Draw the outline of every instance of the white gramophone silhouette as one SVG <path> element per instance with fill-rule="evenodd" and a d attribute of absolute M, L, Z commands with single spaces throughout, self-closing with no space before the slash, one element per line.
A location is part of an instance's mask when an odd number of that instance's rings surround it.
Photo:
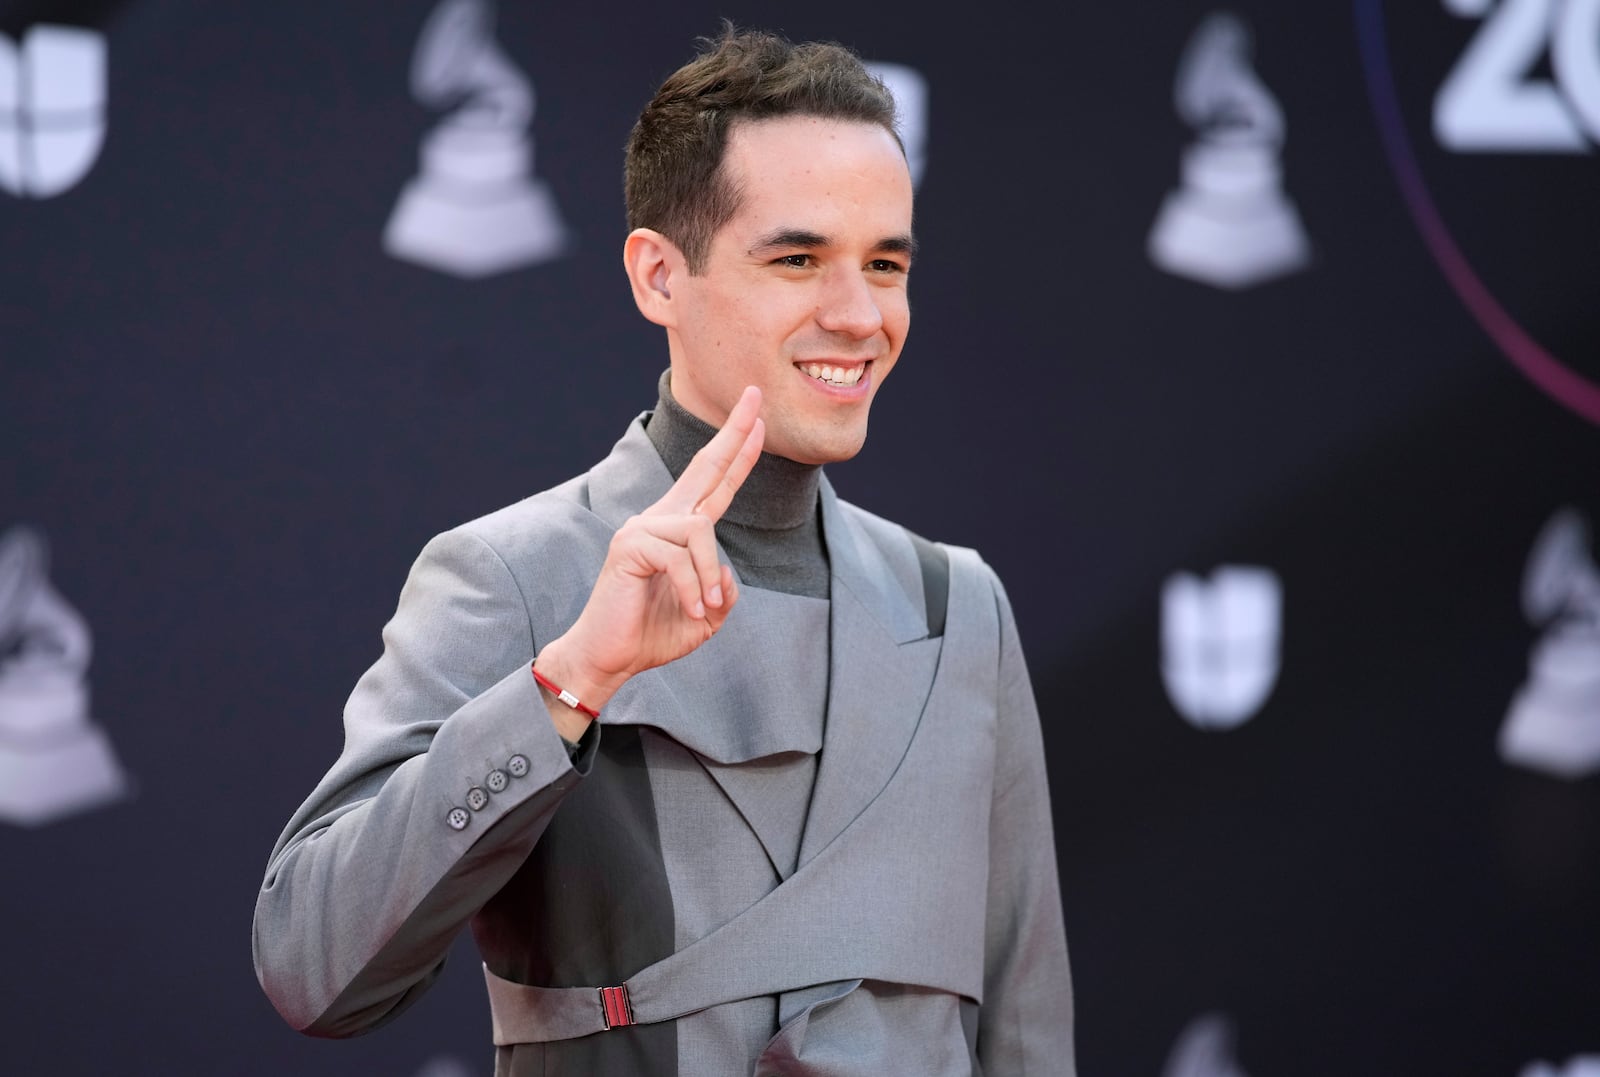
<path fill-rule="evenodd" d="M 1224 288 L 1241 289 L 1295 271 L 1310 261 L 1309 244 L 1295 209 L 1282 192 L 1279 158 L 1286 130 L 1281 107 L 1251 67 L 1251 36 L 1248 27 L 1234 15 L 1212 14 L 1201 23 L 1186 46 L 1175 81 L 1175 104 L 1180 115 L 1199 135 L 1183 154 L 1181 186 L 1166 197 L 1148 240 L 1148 255 L 1160 269 Z"/>
<path fill-rule="evenodd" d="M 527 130 L 534 113 L 535 94 L 529 81 L 507 58 L 494 41 L 494 8 L 490 0 L 442 0 L 426 21 L 416 47 L 410 76 L 414 96 L 426 106 L 455 109 L 422 139 L 421 174 L 407 183 L 385 229 L 384 248 L 392 256 L 462 277 L 476 278 L 548 261 L 567 251 L 567 233 L 548 187 L 534 176 L 534 144 Z"/>
<path fill-rule="evenodd" d="M 47 571 L 47 547 L 41 534 L 18 526 L 0 537 L 0 820 L 28 825 L 40 824 L 121 797 L 126 784 L 104 733 L 89 720 L 89 690 L 85 680 L 91 653 L 90 634 L 81 616 L 51 587 Z"/>
<path fill-rule="evenodd" d="M 1566 778 L 1578 778 L 1600 769 L 1600 575 L 1589 555 L 1590 535 L 1587 523 L 1579 511 L 1566 507 L 1555 514 L 1542 529 L 1530 553 L 1523 580 L 1522 601 L 1525 614 L 1534 625 L 1547 624 L 1544 634 L 1531 651 L 1529 678 L 1517 693 L 1499 733 L 1499 753 L 1504 761 Z"/>

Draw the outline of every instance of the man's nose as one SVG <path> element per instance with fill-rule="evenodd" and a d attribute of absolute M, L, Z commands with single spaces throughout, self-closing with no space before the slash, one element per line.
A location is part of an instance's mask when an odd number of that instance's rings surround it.
<path fill-rule="evenodd" d="M 820 301 L 817 316 L 818 324 L 825 330 L 848 335 L 854 339 L 864 339 L 877 333 L 883 327 L 883 318 L 871 286 L 860 271 L 845 271 L 830 275 Z"/>

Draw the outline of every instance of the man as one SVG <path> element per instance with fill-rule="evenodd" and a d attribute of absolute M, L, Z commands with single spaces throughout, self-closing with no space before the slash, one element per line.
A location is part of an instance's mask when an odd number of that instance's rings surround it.
<path fill-rule="evenodd" d="M 256 909 L 255 960 L 264 988 L 290 1023 L 314 1035 L 352 1035 L 388 1021 L 433 980 L 454 935 L 469 920 L 486 964 L 500 1074 L 712 1075 L 1071 1074 L 1070 991 L 1038 720 L 1009 605 L 993 573 L 970 551 L 937 546 L 836 499 L 819 468 L 861 449 L 871 400 L 896 363 L 907 331 L 913 193 L 888 94 L 846 49 L 729 30 L 664 84 L 630 136 L 625 174 L 631 228 L 623 259 L 639 310 L 666 331 L 670 362 L 657 403 L 588 474 L 435 538 L 414 565 L 377 661 L 345 708 L 346 749 L 278 841 Z"/>

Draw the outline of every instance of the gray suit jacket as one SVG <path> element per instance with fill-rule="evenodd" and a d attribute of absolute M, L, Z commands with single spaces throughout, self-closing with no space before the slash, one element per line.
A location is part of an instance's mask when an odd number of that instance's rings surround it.
<path fill-rule="evenodd" d="M 747 587 L 719 635 L 684 659 L 631 679 L 613 699 L 574 762 L 553 729 L 528 666 L 541 643 L 563 633 L 581 611 L 617 526 L 664 494 L 672 480 L 636 420 L 608 458 L 581 477 L 435 538 L 419 556 L 384 635 L 385 653 L 357 685 L 345 709 L 345 751 L 290 822 L 273 852 L 257 904 L 254 935 L 257 976 L 288 1022 L 312 1035 L 356 1035 L 396 1016 L 435 978 L 454 935 L 470 920 L 491 984 L 500 1074 L 1058 1075 L 1072 1073 L 1071 997 L 1038 717 L 1009 606 L 999 582 L 973 552 L 952 548 L 945 634 L 931 637 L 917 554 L 904 530 L 840 501 L 822 481 L 823 533 L 831 561 L 826 724 L 822 739 L 794 708 L 809 671 L 793 660 L 796 598 Z M 786 763 L 822 749 L 805 824 L 779 816 L 771 793 Z M 626 985 L 638 1023 L 605 1031 L 597 988 Z"/>

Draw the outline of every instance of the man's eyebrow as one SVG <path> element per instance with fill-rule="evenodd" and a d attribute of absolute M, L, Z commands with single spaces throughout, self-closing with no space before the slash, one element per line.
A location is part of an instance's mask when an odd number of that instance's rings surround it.
<path fill-rule="evenodd" d="M 875 245 L 874 250 L 886 253 L 902 254 L 909 258 L 914 259 L 917 251 L 917 243 L 915 237 L 910 234 L 900 234 L 883 238 Z"/>
<path fill-rule="evenodd" d="M 825 247 L 829 245 L 829 237 L 804 229 L 787 228 L 778 230 L 759 238 L 750 250 L 751 254 L 769 253 L 780 249 Z"/>
<path fill-rule="evenodd" d="M 829 237 L 804 229 L 779 229 L 758 239 L 748 253 L 754 255 L 763 254 L 785 249 L 802 248 L 807 249 L 828 247 L 832 244 Z M 884 253 L 903 254 L 909 258 L 915 256 L 918 244 L 911 234 L 897 234 L 882 238 L 873 245 L 873 250 Z"/>

